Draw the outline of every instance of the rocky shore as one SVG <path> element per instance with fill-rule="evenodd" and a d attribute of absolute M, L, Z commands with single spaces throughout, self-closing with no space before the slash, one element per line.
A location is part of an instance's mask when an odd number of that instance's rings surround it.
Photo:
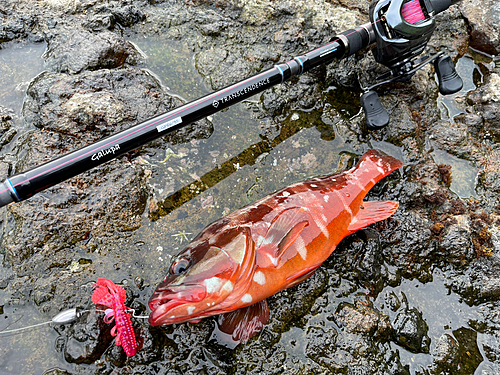
<path fill-rule="evenodd" d="M 500 9 L 496 0 L 465 0 L 437 17 L 437 29 L 427 48 L 429 52 L 446 51 L 458 66 L 467 63 L 464 91 L 450 97 L 440 96 L 432 67 L 421 70 L 407 84 L 396 83 L 378 91 L 392 118 L 388 127 L 373 133 L 367 130 L 359 103 L 360 90 L 384 71 L 367 51 L 320 68 L 267 91 L 227 111 L 208 118 L 20 202 L 0 209 L 0 330 L 13 324 L 32 324 L 49 319 L 65 308 L 91 309 L 74 324 L 0 338 L 0 372 L 48 374 L 500 374 L 500 80 Z M 0 0 L 0 76 L 8 77 L 17 67 L 1 63 L 2 52 L 31 45 L 46 45 L 42 72 L 34 71 L 28 82 L 19 82 L 19 107 L 4 104 L 5 92 L 0 92 L 0 179 L 21 172 L 176 107 L 189 100 L 235 82 L 329 42 L 335 34 L 367 22 L 369 1 L 291 0 L 189 1 Z M 213 319 L 161 328 L 149 327 L 147 320 L 133 319 L 142 347 L 135 356 L 127 359 L 89 300 L 96 277 L 107 277 L 127 289 L 127 304 L 140 315 L 148 314 L 147 300 L 166 272 L 170 259 L 209 222 L 289 184 L 351 166 L 363 152 L 376 147 L 405 161 L 403 168 L 380 183 L 368 198 L 399 200 L 399 210 L 392 218 L 347 237 L 327 262 L 309 280 L 270 298 L 271 319 L 261 335 L 231 351 L 216 341 Z"/>

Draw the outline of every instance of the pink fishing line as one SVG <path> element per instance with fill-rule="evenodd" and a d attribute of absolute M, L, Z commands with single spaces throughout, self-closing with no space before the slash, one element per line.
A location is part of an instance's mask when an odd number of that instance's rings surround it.
<path fill-rule="evenodd" d="M 411 0 L 403 5 L 402 10 L 402 15 L 405 20 L 409 23 L 414 24 L 425 19 L 425 16 L 422 10 L 419 0 Z"/>

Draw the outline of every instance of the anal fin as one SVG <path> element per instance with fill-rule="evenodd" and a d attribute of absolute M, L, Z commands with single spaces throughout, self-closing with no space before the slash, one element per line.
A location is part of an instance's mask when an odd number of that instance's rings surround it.
<path fill-rule="evenodd" d="M 393 215 L 399 206 L 398 202 L 392 201 L 366 201 L 368 202 L 363 202 L 362 207 L 358 212 L 348 227 L 348 231 L 353 232 L 366 227 L 376 222 L 384 220 Z"/>

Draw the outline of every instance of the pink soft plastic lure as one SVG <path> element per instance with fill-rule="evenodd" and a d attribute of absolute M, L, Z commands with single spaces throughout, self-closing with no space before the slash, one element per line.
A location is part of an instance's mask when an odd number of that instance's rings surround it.
<path fill-rule="evenodd" d="M 126 292 L 122 287 L 116 285 L 111 281 L 100 277 L 94 285 L 96 288 L 92 296 L 92 301 L 96 304 L 103 305 L 111 309 L 106 314 L 104 321 L 110 324 L 114 318 L 116 324 L 111 331 L 112 336 L 116 336 L 115 344 L 122 346 L 125 352 L 128 357 L 133 356 L 137 351 L 137 344 L 129 313 L 126 311 L 130 309 L 125 306 Z"/>

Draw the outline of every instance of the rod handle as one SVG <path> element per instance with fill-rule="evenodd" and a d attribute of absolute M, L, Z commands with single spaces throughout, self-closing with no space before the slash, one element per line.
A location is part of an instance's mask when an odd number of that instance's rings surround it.
<path fill-rule="evenodd" d="M 340 34 L 335 37 L 342 41 L 345 47 L 345 52 L 344 57 L 350 56 L 358 52 L 364 48 L 372 44 L 376 41 L 375 37 L 375 33 L 373 29 L 373 24 L 368 23 L 354 29 L 350 29 Z"/>

